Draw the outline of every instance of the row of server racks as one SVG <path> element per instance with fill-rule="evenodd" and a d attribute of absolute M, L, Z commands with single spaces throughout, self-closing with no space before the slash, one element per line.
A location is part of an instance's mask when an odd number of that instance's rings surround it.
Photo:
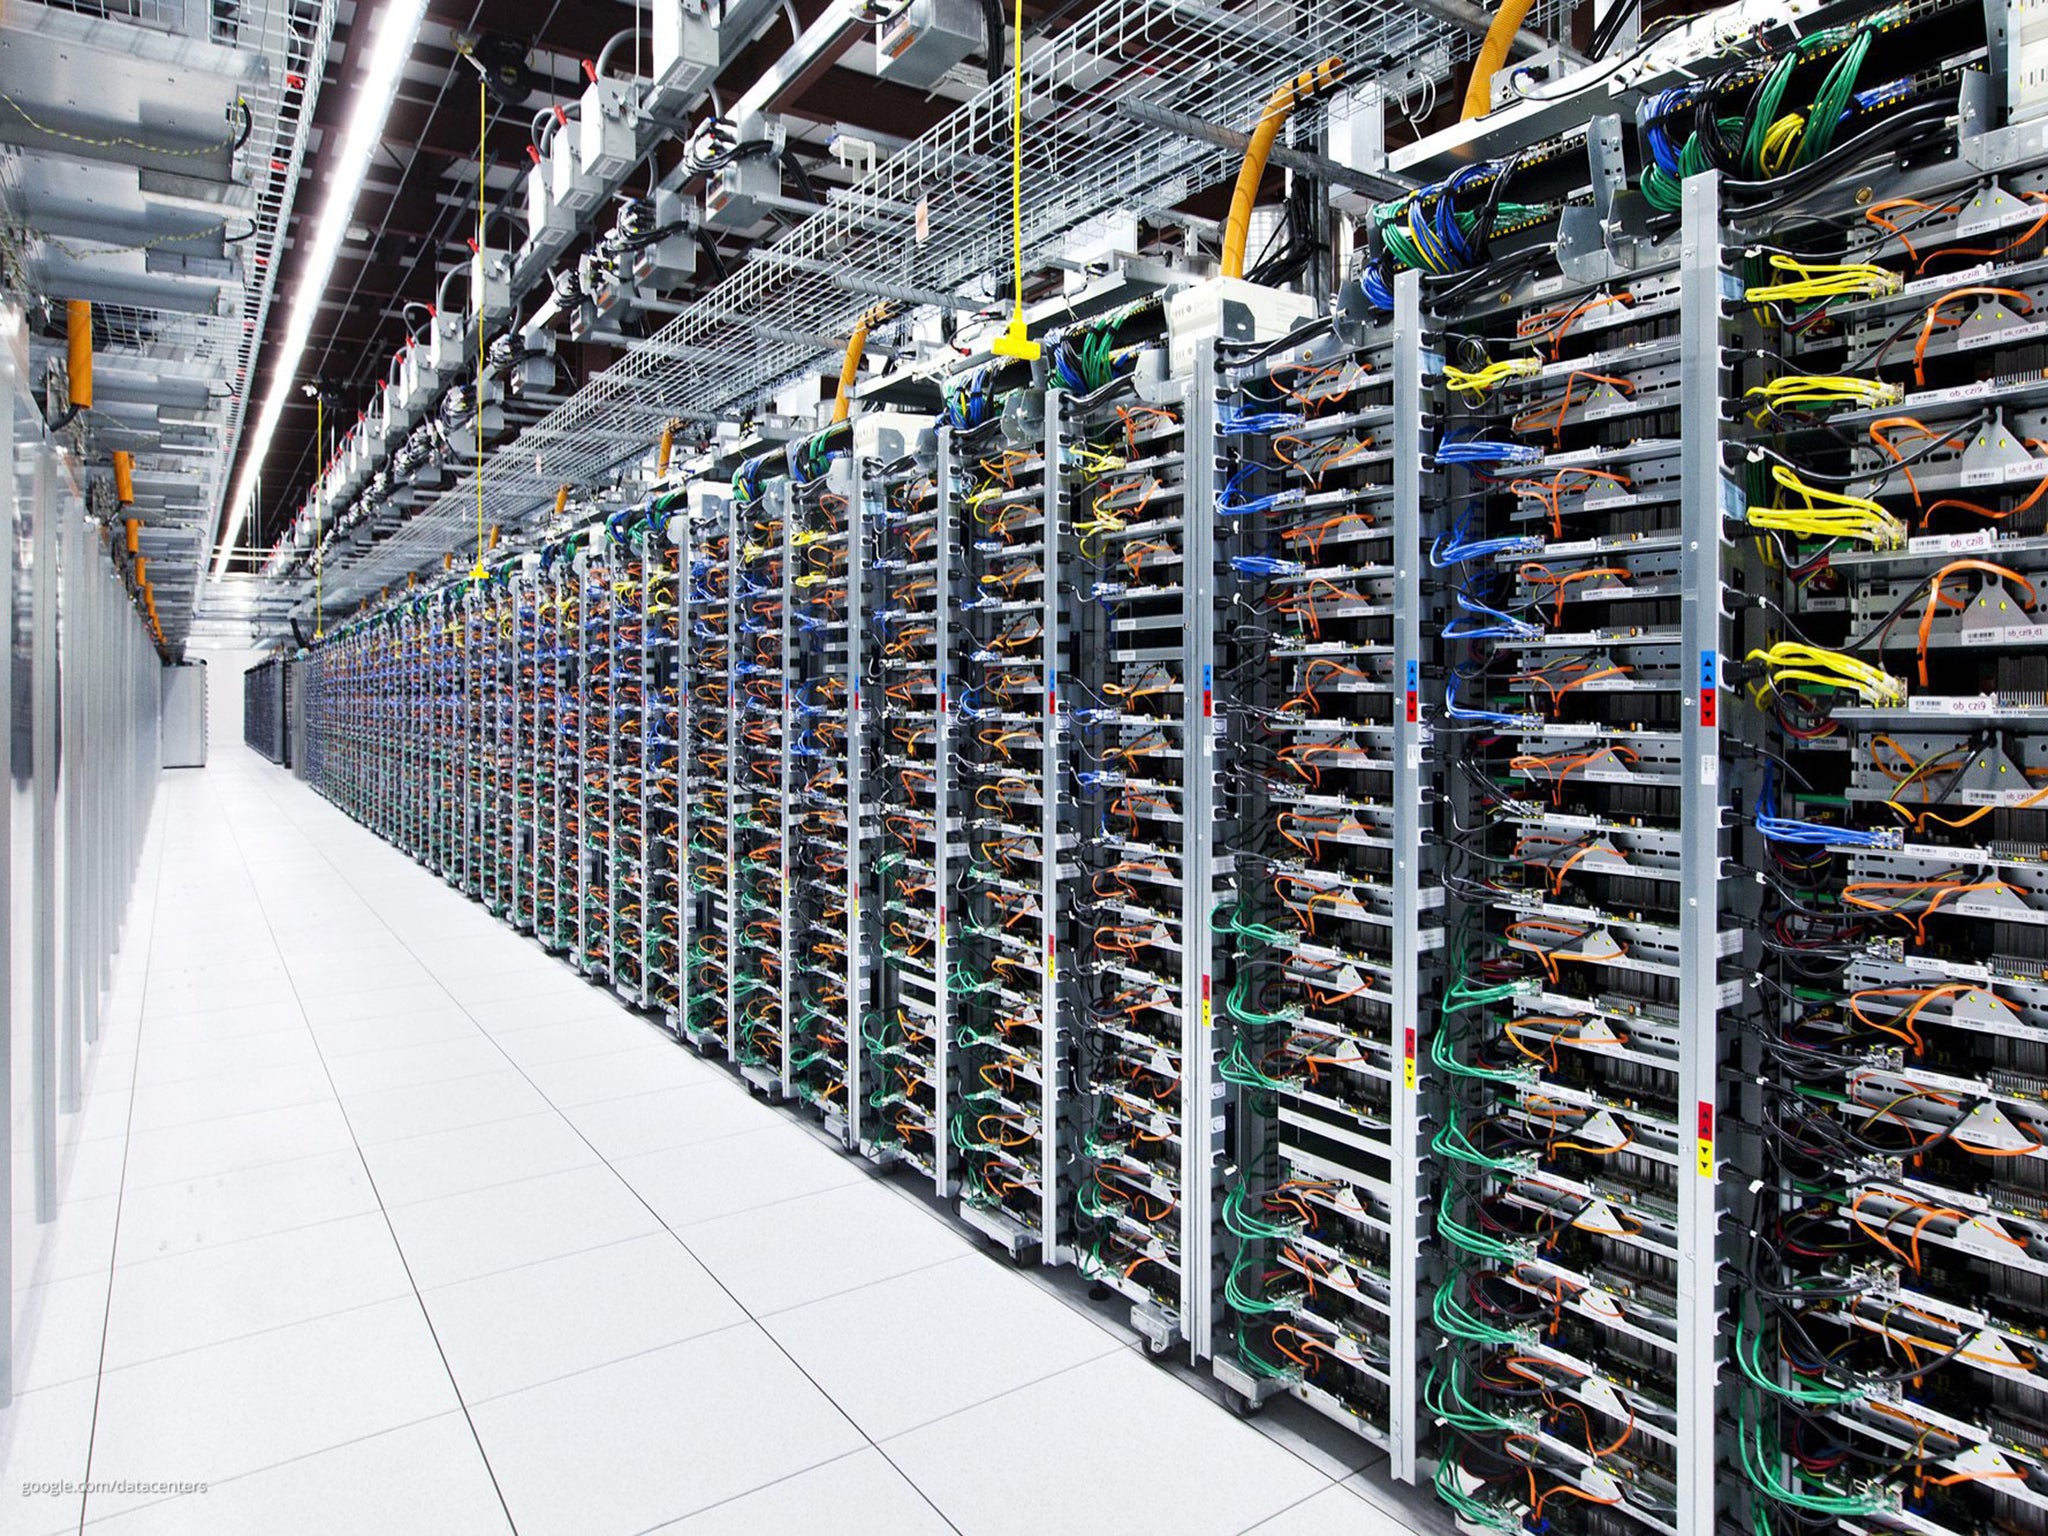
<path fill-rule="evenodd" d="M 1919 3 L 1746 40 L 1614 115 L 1580 111 L 1373 212 L 1334 312 L 1278 336 L 1191 333 L 1154 297 L 1049 332 L 1037 364 L 988 360 L 943 378 L 936 411 L 881 410 L 666 486 L 522 556 L 361 617 L 310 656 L 319 785 L 341 805 L 860 1155 L 918 1182 L 1016 1262 L 1070 1266 L 1116 1295 L 1151 1348 L 1213 1376 L 1239 1411 L 1291 1396 L 1386 1450 L 1393 1478 L 1430 1485 L 1461 1531 L 2023 1533 L 2048 1520 L 2048 599 L 2048 169 L 1976 5 Z"/>
<path fill-rule="evenodd" d="M 243 735 L 245 744 L 280 766 L 292 766 L 292 721 L 300 703 L 294 693 L 296 664 L 282 656 L 272 656 L 244 670 L 242 683 L 244 708 Z"/>

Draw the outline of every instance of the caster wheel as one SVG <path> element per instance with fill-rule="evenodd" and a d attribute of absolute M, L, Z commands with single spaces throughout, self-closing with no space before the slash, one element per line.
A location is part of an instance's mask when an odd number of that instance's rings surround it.
<path fill-rule="evenodd" d="M 1263 1404 L 1258 1401 L 1232 1389 L 1225 1389 L 1224 1403 L 1229 1412 L 1235 1417 L 1242 1419 L 1254 1418 L 1263 1412 Z"/>

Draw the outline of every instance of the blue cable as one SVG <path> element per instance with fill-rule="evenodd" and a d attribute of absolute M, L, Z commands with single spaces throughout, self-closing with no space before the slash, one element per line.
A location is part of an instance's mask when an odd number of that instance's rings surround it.
<path fill-rule="evenodd" d="M 1445 710 L 1447 717 L 1452 719 L 1482 721 L 1512 729 L 1525 729 L 1532 723 L 1532 717 L 1527 714 L 1519 714 L 1461 706 L 1457 700 L 1457 691 L 1460 678 L 1454 673 L 1447 682 L 1445 693 Z"/>
<path fill-rule="evenodd" d="M 1450 433 L 1440 441 L 1433 456 L 1438 465 L 1457 464 L 1520 463 L 1532 462 L 1542 457 L 1542 451 L 1536 445 Z"/>
<path fill-rule="evenodd" d="M 1226 406 L 1218 410 L 1217 429 L 1226 435 L 1247 433 L 1263 435 L 1287 431 L 1302 425 L 1304 417 L 1298 412 L 1262 410 Z"/>
<path fill-rule="evenodd" d="M 1460 612 L 1490 622 L 1468 627 L 1465 618 L 1455 619 L 1442 628 L 1442 637 L 1448 639 L 1471 639 L 1498 638 L 1514 640 L 1529 640 L 1539 638 L 1545 633 L 1544 626 L 1519 619 L 1476 601 L 1461 591 L 1455 601 Z"/>
<path fill-rule="evenodd" d="M 1231 557 L 1230 564 L 1237 575 L 1253 579 L 1270 579 L 1276 577 L 1302 575 L 1307 569 L 1301 563 L 1276 557 L 1256 555 L 1239 555 Z"/>

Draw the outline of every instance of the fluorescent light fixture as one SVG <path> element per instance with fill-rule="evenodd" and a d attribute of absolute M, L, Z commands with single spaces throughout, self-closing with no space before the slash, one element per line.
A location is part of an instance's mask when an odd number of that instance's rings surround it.
<path fill-rule="evenodd" d="M 244 438 L 242 467 L 229 502 L 230 514 L 218 546 L 211 575 L 216 583 L 222 577 L 249 514 L 260 469 L 296 381 L 316 315 L 395 94 L 399 76 L 411 52 L 426 9 L 427 0 L 388 0 L 376 19 L 376 35 L 335 154 L 328 163 L 330 190 L 311 239 L 283 333 L 272 360 L 270 383 L 252 432 Z"/>

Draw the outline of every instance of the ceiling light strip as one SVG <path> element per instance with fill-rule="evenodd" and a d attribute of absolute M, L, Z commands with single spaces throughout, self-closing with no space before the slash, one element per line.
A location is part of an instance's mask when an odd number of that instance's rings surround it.
<path fill-rule="evenodd" d="M 253 434 L 244 442 L 242 467 L 228 503 L 230 511 L 217 548 L 211 575 L 217 583 L 224 574 L 249 516 L 261 467 L 297 378 L 318 311 L 377 144 L 381 138 L 402 69 L 410 55 L 426 9 L 426 0 L 388 0 L 376 17 L 374 41 L 335 154 L 327 165 L 331 184 L 305 258 Z"/>

